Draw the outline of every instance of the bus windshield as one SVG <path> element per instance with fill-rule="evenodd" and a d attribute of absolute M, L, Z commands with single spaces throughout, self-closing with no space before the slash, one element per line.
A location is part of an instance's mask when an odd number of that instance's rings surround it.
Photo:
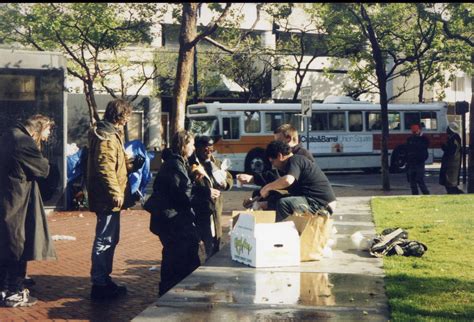
<path fill-rule="evenodd" d="M 216 117 L 206 117 L 204 118 L 191 118 L 190 121 L 190 126 L 189 128 L 192 133 L 196 135 L 200 135 L 215 136 L 219 135 L 219 128 L 218 121 Z"/>

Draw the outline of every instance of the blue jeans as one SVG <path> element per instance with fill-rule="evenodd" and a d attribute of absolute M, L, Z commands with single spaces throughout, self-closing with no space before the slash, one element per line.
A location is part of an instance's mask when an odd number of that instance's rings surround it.
<path fill-rule="evenodd" d="M 312 200 L 303 196 L 291 196 L 287 197 L 280 198 L 276 203 L 276 222 L 282 221 L 287 217 L 293 214 L 294 211 L 301 212 L 309 211 L 311 212 L 315 212 L 322 207 Z"/>
<path fill-rule="evenodd" d="M 97 213 L 97 219 L 95 239 L 93 243 L 91 261 L 92 261 L 91 274 L 91 280 L 94 285 L 106 286 L 111 280 L 110 274 L 112 273 L 113 265 L 113 259 L 116 246 L 119 242 L 120 228 L 120 211 L 115 212 Z"/>

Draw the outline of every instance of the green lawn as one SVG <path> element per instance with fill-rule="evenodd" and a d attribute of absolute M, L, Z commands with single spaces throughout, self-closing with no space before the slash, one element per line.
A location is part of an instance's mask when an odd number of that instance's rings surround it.
<path fill-rule="evenodd" d="M 474 195 L 452 195 L 384 198 L 380 197 L 373 198 L 372 207 L 377 233 L 381 232 L 384 228 L 400 227 L 408 231 L 408 238 L 422 242 L 428 246 L 428 251 L 420 258 L 399 256 L 383 257 L 386 279 L 386 290 L 392 312 L 391 319 L 395 321 L 436 321 L 455 320 L 474 321 Z"/>

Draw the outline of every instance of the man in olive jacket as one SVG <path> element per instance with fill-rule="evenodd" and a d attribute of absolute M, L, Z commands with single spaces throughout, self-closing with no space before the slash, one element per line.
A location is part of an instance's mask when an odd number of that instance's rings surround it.
<path fill-rule="evenodd" d="M 125 152 L 122 136 L 123 127 L 127 122 L 131 114 L 132 108 L 129 102 L 121 99 L 117 99 L 109 102 L 106 109 L 103 120 L 98 122 L 89 132 L 89 145 L 87 175 L 87 186 L 90 210 L 96 212 L 97 218 L 96 233 L 92 249 L 92 257 L 91 278 L 92 284 L 91 296 L 92 300 L 111 299 L 126 294 L 126 287 L 114 283 L 109 275 L 112 273 L 114 252 L 119 241 L 120 227 L 120 212 L 124 203 L 127 185 L 127 175 L 129 167 L 128 158 Z"/>

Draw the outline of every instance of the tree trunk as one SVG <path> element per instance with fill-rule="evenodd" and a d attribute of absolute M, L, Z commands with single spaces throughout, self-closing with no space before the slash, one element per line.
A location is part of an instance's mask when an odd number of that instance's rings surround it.
<path fill-rule="evenodd" d="M 171 137 L 178 131 L 184 129 L 185 113 L 187 94 L 191 73 L 193 67 L 194 51 L 194 47 L 192 43 L 196 36 L 197 30 L 197 15 L 198 3 L 183 3 L 182 20 L 179 38 L 180 47 L 179 51 L 176 78 L 173 91 L 173 102 L 172 106 L 173 110 L 173 114 L 170 131 Z"/>
<path fill-rule="evenodd" d="M 370 18 L 368 16 L 362 4 L 361 9 L 363 19 L 367 22 L 367 31 L 372 49 L 372 54 L 374 59 L 379 90 L 380 92 L 380 100 L 382 124 L 381 164 L 382 172 L 382 186 L 384 191 L 389 191 L 390 189 L 389 171 L 388 162 L 388 138 L 389 134 L 388 125 L 388 111 L 387 84 L 387 78 L 385 62 L 376 36 L 371 24 Z"/>
<path fill-rule="evenodd" d="M 84 83 L 84 91 L 89 110 L 90 122 L 91 126 L 95 124 L 96 122 L 100 120 L 100 118 L 97 111 L 97 104 L 95 100 L 94 90 L 92 81 L 83 81 Z"/>
<path fill-rule="evenodd" d="M 424 86 L 424 82 L 423 77 L 420 77 L 420 81 L 418 95 L 418 102 L 421 103 L 423 102 L 423 96 Z"/>
<path fill-rule="evenodd" d="M 469 111 L 469 137 L 468 170 L 467 193 L 474 193 L 474 90 L 474 76 L 471 76 L 471 99 Z M 474 64 L 474 53 L 471 56 L 471 63 Z"/>

